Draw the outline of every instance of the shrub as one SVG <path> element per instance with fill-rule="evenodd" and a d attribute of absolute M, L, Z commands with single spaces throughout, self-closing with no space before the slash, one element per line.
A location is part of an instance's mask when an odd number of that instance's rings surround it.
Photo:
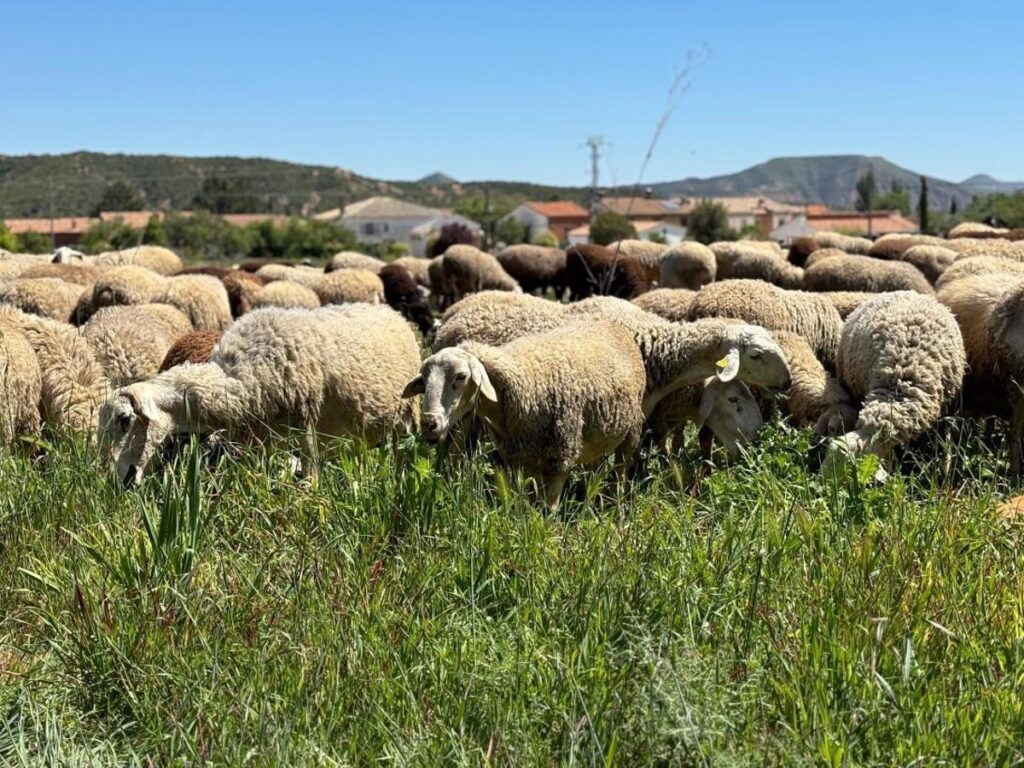
<path fill-rule="evenodd" d="M 558 247 L 559 243 L 558 239 L 552 231 L 548 229 L 544 229 L 538 233 L 533 237 L 532 242 L 535 245 L 547 247 Z"/>
<path fill-rule="evenodd" d="M 736 239 L 735 233 L 728 227 L 728 213 L 723 204 L 704 199 L 695 206 L 688 218 L 688 233 L 691 238 L 703 244 L 707 244 L 723 240 L 732 240 Z"/>
<path fill-rule="evenodd" d="M 593 220 L 590 227 L 590 238 L 592 243 L 599 245 L 606 245 L 623 239 L 636 238 L 636 229 L 625 216 L 611 211 L 607 211 L 597 215 Z"/>

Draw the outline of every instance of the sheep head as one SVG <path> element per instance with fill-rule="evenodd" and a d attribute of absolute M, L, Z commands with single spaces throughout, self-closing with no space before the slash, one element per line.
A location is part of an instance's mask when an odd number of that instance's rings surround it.
<path fill-rule="evenodd" d="M 699 406 L 699 415 L 697 427 L 707 426 L 727 449 L 730 458 L 735 459 L 739 453 L 739 446 L 753 440 L 763 424 L 763 416 L 756 400 L 748 387 L 740 381 L 723 382 L 715 377 L 710 377 L 705 383 Z"/>
<path fill-rule="evenodd" d="M 420 374 L 410 381 L 403 393 L 404 398 L 423 394 L 420 418 L 420 431 L 429 442 L 436 442 L 444 438 L 451 426 L 457 423 L 476 406 L 479 396 L 494 403 L 499 400 L 483 364 L 477 356 L 462 347 L 444 349 L 429 357 L 423 363 Z"/>
<path fill-rule="evenodd" d="M 98 441 L 102 457 L 114 463 L 118 478 L 126 488 L 133 486 L 141 479 L 159 454 L 167 440 L 177 434 L 184 410 L 184 397 L 182 393 L 153 381 L 133 384 L 119 389 L 99 410 Z"/>
<path fill-rule="evenodd" d="M 787 389 L 791 382 L 790 372 L 784 352 L 768 331 L 759 326 L 743 324 L 729 326 L 715 363 L 717 378 L 724 383 L 737 379 L 746 383 L 770 389 Z"/>

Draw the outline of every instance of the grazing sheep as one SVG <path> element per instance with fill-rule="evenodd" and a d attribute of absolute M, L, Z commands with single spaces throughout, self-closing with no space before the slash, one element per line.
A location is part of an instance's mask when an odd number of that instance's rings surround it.
<path fill-rule="evenodd" d="M 444 256 L 440 255 L 431 259 L 428 263 L 428 273 L 430 281 L 430 300 L 434 307 L 440 310 L 448 308 L 455 300 L 454 290 L 448 280 L 443 267 Z"/>
<path fill-rule="evenodd" d="M 867 255 L 880 259 L 897 260 L 904 251 L 916 245 L 935 245 L 947 247 L 948 241 L 938 237 L 925 235 L 901 234 L 894 234 L 881 235 L 872 245 Z"/>
<path fill-rule="evenodd" d="M 253 296 L 250 302 L 249 310 L 273 307 L 285 309 L 293 308 L 317 309 L 321 304 L 319 297 L 310 289 L 298 283 L 287 280 L 276 280 L 261 287 Z"/>
<path fill-rule="evenodd" d="M 991 256 L 977 256 L 959 260 L 946 269 L 937 281 L 935 287 L 937 291 L 941 291 L 945 286 L 952 282 L 972 275 L 1000 273 L 1009 275 L 1016 274 L 1024 274 L 1024 263 L 1009 259 Z"/>
<path fill-rule="evenodd" d="M 784 411 L 796 426 L 813 426 L 818 434 L 839 435 L 853 428 L 858 413 L 853 399 L 838 379 L 829 373 L 818 359 L 808 342 L 800 335 L 786 331 L 775 331 L 771 334 L 783 351 L 791 374 L 791 383 L 784 401 Z"/>
<path fill-rule="evenodd" d="M 20 277 L 25 279 L 38 278 L 57 278 L 66 282 L 82 286 L 91 286 L 99 276 L 102 270 L 97 267 L 81 264 L 77 263 L 52 263 L 35 265 L 22 272 Z"/>
<path fill-rule="evenodd" d="M 604 246 L 586 245 L 572 245 L 567 251 L 567 277 L 573 301 L 596 295 L 605 295 L 628 299 L 633 298 L 649 290 L 650 286 L 646 269 L 634 259 L 625 255 L 616 256 L 614 252 Z"/>
<path fill-rule="evenodd" d="M 96 414 L 107 390 L 107 382 L 88 344 L 77 329 L 64 323 L 22 312 L 12 307 L 0 307 L 0 329 L 12 329 L 23 334 L 35 353 L 41 374 L 41 395 L 40 408 L 43 421 L 52 428 L 68 427 L 77 431 L 85 431 L 94 426 Z"/>
<path fill-rule="evenodd" d="M 869 239 L 861 237 L 853 237 L 833 232 L 817 232 L 811 236 L 821 248 L 837 248 L 848 254 L 867 255 L 873 243 Z"/>
<path fill-rule="evenodd" d="M 716 280 L 739 279 L 758 279 L 785 288 L 799 288 L 803 285 L 804 273 L 802 269 L 791 264 L 782 256 L 746 242 L 721 242 L 712 244 L 710 248 L 716 257 Z"/>
<path fill-rule="evenodd" d="M 327 274 L 338 270 L 351 269 L 365 270 L 377 275 L 385 264 L 379 259 L 360 253 L 352 251 L 342 251 L 331 257 L 324 270 Z"/>
<path fill-rule="evenodd" d="M 953 250 L 939 246 L 931 245 L 914 245 L 907 249 L 899 256 L 899 260 L 911 264 L 920 270 L 930 282 L 934 285 L 939 278 L 956 260 L 958 254 Z"/>
<path fill-rule="evenodd" d="M 98 276 L 93 286 L 92 303 L 94 310 L 109 306 L 149 303 L 164 287 L 167 281 L 162 276 L 144 267 L 128 265 L 110 268 Z"/>
<path fill-rule="evenodd" d="M 470 341 L 434 354 L 423 362 L 420 373 L 410 380 L 403 393 L 406 398 L 423 394 L 419 429 L 429 441 L 441 440 L 451 426 L 466 416 L 476 414 L 487 428 L 501 457 L 510 466 L 519 468 L 538 481 L 548 506 L 555 509 L 572 466 L 591 464 L 618 450 L 622 461 L 629 459 L 638 445 L 644 418 L 642 408 L 645 380 L 643 361 L 630 333 L 612 322 L 572 325 L 523 338 L 498 348 Z"/>
<path fill-rule="evenodd" d="M 508 246 L 495 256 L 506 272 L 517 281 L 525 293 L 544 292 L 551 289 L 557 299 L 561 300 L 568 286 L 568 280 L 566 264 L 566 253 L 560 249 L 527 244 Z"/>
<path fill-rule="evenodd" d="M 710 377 L 701 384 L 681 388 L 660 400 L 647 420 L 651 441 L 654 446 L 667 451 L 670 439 L 673 447 L 681 444 L 687 423 L 693 423 L 699 429 L 707 427 L 722 444 L 732 460 L 739 455 L 740 446 L 753 441 L 764 422 L 757 400 L 745 384 L 738 381 L 723 382 L 714 377 Z M 711 459 L 711 442 L 701 439 L 702 459 Z"/>
<path fill-rule="evenodd" d="M 35 264 L 18 260 L 0 258 L 0 283 L 17 279 L 25 272 L 37 265 Z"/>
<path fill-rule="evenodd" d="M 325 273 L 318 269 L 303 265 L 288 265 L 277 263 L 273 263 L 262 266 L 254 274 L 268 283 L 274 281 L 285 280 L 297 283 L 313 290 L 314 285 L 323 278 Z"/>
<path fill-rule="evenodd" d="M 886 261 L 868 256 L 844 255 L 824 259 L 807 268 L 804 274 L 804 288 L 809 291 L 837 291 L 886 292 L 910 290 L 925 294 L 933 294 L 932 285 L 919 270 L 911 264 L 899 261 Z"/>
<path fill-rule="evenodd" d="M 241 270 L 231 270 L 220 279 L 227 293 L 232 316 L 237 319 L 253 308 L 253 301 L 256 295 L 264 285 L 263 279 L 252 273 Z"/>
<path fill-rule="evenodd" d="M 844 256 L 848 255 L 844 251 L 833 248 L 819 248 L 808 256 L 804 263 L 805 270 L 822 260 L 838 256 Z"/>
<path fill-rule="evenodd" d="M 416 281 L 419 286 L 429 291 L 432 286 L 431 278 L 429 268 L 431 260 L 429 259 L 411 256 L 403 256 L 393 261 L 392 264 L 405 268 Z"/>
<path fill-rule="evenodd" d="M 689 320 L 689 311 L 693 301 L 697 295 L 697 291 L 678 288 L 659 288 L 647 292 L 633 299 L 632 303 L 644 310 L 669 320 L 677 322 Z"/>
<path fill-rule="evenodd" d="M 426 300 L 412 275 L 402 266 L 396 263 L 387 265 L 380 271 L 379 278 L 383 286 L 384 297 L 387 304 L 400 313 L 408 320 L 416 325 L 425 336 L 434 326 L 435 322 Z"/>
<path fill-rule="evenodd" d="M 66 323 L 74 322 L 82 295 L 87 289 L 80 285 L 69 283 L 57 278 L 42 278 L 20 278 L 6 285 L 0 287 L 0 303 L 10 305 L 26 312 Z"/>
<path fill-rule="evenodd" d="M 495 290 L 516 292 L 521 291 L 519 284 L 506 272 L 495 257 L 471 245 L 456 244 L 448 248 L 441 263 L 444 284 L 450 288 L 456 298 L 475 292 L 486 290 Z"/>
<path fill-rule="evenodd" d="M 184 275 L 196 274 L 212 276 L 221 279 L 227 275 L 238 271 L 231 267 L 208 265 L 196 265 L 183 268 L 179 274 Z"/>
<path fill-rule="evenodd" d="M 789 331 L 804 337 L 824 364 L 831 368 L 834 364 L 843 322 L 838 312 L 828 299 L 820 295 L 798 291 L 788 291 L 758 280 L 730 280 L 705 286 L 694 298 L 689 314 L 691 320 L 714 317 L 739 319 L 777 331 Z"/>
<path fill-rule="evenodd" d="M 797 237 L 792 240 L 787 258 L 790 263 L 798 267 L 805 267 L 808 259 L 815 251 L 822 247 L 814 237 Z"/>
<path fill-rule="evenodd" d="M 233 320 L 227 292 L 221 280 L 207 275 L 178 275 L 167 280 L 162 290 L 153 297 L 154 302 L 167 304 L 181 310 L 189 319 L 196 330 L 224 330 Z"/>
<path fill-rule="evenodd" d="M 659 270 L 659 285 L 663 288 L 681 288 L 697 290 L 716 279 L 717 260 L 713 251 L 703 244 L 691 241 L 680 241 L 662 252 Z"/>
<path fill-rule="evenodd" d="M 958 253 L 958 259 L 968 258 L 974 256 L 995 256 L 1024 262 L 1024 243 L 1001 238 L 958 238 L 958 239 L 946 241 L 946 247 Z"/>
<path fill-rule="evenodd" d="M 969 222 L 965 221 L 958 224 L 951 229 L 947 235 L 947 239 L 972 238 L 978 239 L 985 238 L 1004 238 L 1010 230 L 1003 228 L 995 228 L 980 222 Z"/>
<path fill-rule="evenodd" d="M 668 247 L 667 245 L 645 240 L 633 239 L 625 239 L 608 244 L 607 248 L 620 257 L 627 256 L 636 260 L 645 270 L 648 283 L 657 283 L 660 279 L 660 269 L 661 259 Z"/>
<path fill-rule="evenodd" d="M 83 265 L 90 259 L 83 253 L 67 246 L 62 246 L 55 250 L 50 261 L 54 264 L 72 264 Z"/>
<path fill-rule="evenodd" d="M 100 310 L 82 327 L 81 333 L 89 345 L 107 380 L 113 388 L 148 378 L 157 373 L 164 358 L 174 342 L 192 330 L 192 325 L 187 316 L 176 308 L 163 304 L 144 304 L 138 305 L 108 307 Z"/>
<path fill-rule="evenodd" d="M 0 325 L 0 443 L 9 445 L 17 436 L 38 434 L 40 427 L 40 406 L 42 394 L 42 380 L 39 362 L 33 349 L 22 332 L 10 326 Z"/>
<path fill-rule="evenodd" d="M 290 426 L 305 431 L 302 462 L 304 472 L 315 473 L 316 436 L 354 436 L 374 446 L 395 431 L 410 428 L 415 410 L 402 399 L 403 388 L 420 367 L 419 347 L 412 330 L 402 317 L 386 306 L 352 305 L 312 310 L 263 309 L 246 315 L 226 331 L 208 363 L 174 367 L 149 380 L 118 389 L 101 409 L 98 428 L 99 443 L 127 487 L 135 483 L 151 468 L 162 444 L 172 435 L 220 430 L 243 438 L 275 434 Z"/>
<path fill-rule="evenodd" d="M 265 266 L 272 265 L 289 266 L 273 259 L 248 259 L 237 264 L 238 270 L 254 274 L 259 270 Z"/>
<path fill-rule="evenodd" d="M 840 316 L 844 320 L 863 303 L 878 295 L 877 293 L 854 291 L 833 291 L 831 292 L 821 292 L 819 295 L 828 299 L 834 305 Z"/>
<path fill-rule="evenodd" d="M 171 345 L 159 367 L 159 372 L 187 363 L 195 364 L 209 362 L 213 351 L 223 334 L 219 331 L 192 331 L 180 337 Z"/>
<path fill-rule="evenodd" d="M 141 245 L 136 247 L 122 250 L 102 253 L 94 258 L 93 263 L 98 266 L 124 266 L 129 265 L 146 268 L 160 275 L 169 276 L 179 273 L 183 266 L 180 258 L 171 250 L 160 246 L 150 245 Z"/>
<path fill-rule="evenodd" d="M 366 270 L 348 268 L 325 274 L 310 287 L 318 297 L 322 305 L 356 303 L 378 304 L 384 301 L 384 286 L 377 274 Z"/>
<path fill-rule="evenodd" d="M 961 387 L 966 363 L 964 343 L 956 319 L 948 309 L 932 298 L 912 291 L 887 292 L 865 303 L 852 314 L 844 325 L 837 366 L 839 376 L 849 392 L 861 402 L 855 428 L 833 442 L 830 453 L 856 454 L 870 452 L 888 461 L 895 446 L 904 444 L 932 429 L 937 423 L 945 407 L 955 398 Z"/>
<path fill-rule="evenodd" d="M 550 330 L 565 323 L 566 316 L 562 305 L 527 294 L 517 294 L 493 291 L 484 291 L 467 296 L 449 307 L 443 315 L 432 345 L 434 351 L 457 345 L 463 341 L 476 341 L 496 346 L 506 343 L 524 334 Z"/>

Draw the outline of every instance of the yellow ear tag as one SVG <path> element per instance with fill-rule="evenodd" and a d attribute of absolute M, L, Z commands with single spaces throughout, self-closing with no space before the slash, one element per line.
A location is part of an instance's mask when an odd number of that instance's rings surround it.
<path fill-rule="evenodd" d="M 729 362 L 728 358 L 726 357 L 716 362 L 716 367 L 720 369 L 724 369 L 728 366 Z"/>

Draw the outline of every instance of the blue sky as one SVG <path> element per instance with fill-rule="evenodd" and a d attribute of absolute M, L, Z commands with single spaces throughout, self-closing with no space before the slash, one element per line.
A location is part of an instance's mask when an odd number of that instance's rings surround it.
<path fill-rule="evenodd" d="M 86 149 L 113 152 L 260 156 L 345 167 L 373 177 L 411 179 L 439 169 L 461 179 L 518 179 L 561 184 L 586 184 L 589 164 L 582 142 L 593 133 L 609 141 L 601 183 L 634 183 L 675 71 L 690 50 L 706 46 L 712 53 L 677 106 L 644 177 L 644 182 L 733 172 L 778 155 L 875 153 L 914 170 L 958 181 L 977 172 L 1024 181 L 1024 61 L 1020 41 L 1024 3 L 999 0 L 975 6 L 943 1 L 779 2 L 692 0 L 621 2 L 305 2 L 194 2 L 164 3 L 6 0 L 0 13 L 4 108 L 0 123 L 0 154 L 49 153 Z"/>

